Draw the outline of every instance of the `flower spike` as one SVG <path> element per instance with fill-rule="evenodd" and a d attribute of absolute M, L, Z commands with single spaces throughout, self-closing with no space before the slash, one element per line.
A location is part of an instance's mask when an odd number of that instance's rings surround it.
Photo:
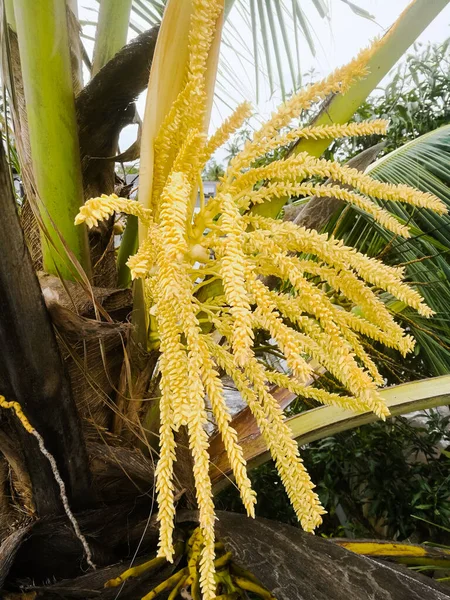
<path fill-rule="evenodd" d="M 156 471 L 160 531 L 159 554 L 171 561 L 173 557 L 175 432 L 184 425 L 188 432 L 199 513 L 201 545 L 200 584 L 204 600 L 212 600 L 217 592 L 214 576 L 214 507 L 209 467 L 207 423 L 209 406 L 223 441 L 247 514 L 254 516 L 255 497 L 246 470 L 246 461 L 227 407 L 219 369 L 229 375 L 252 412 L 274 460 L 300 523 L 307 532 L 319 526 L 324 512 L 280 408 L 268 389 L 270 384 L 280 385 L 305 398 L 359 412 L 371 410 L 383 420 L 390 414 L 376 387 L 384 382 L 363 340 L 370 339 L 406 354 L 414 348 L 414 340 L 400 327 L 382 301 L 379 292 L 386 291 L 427 318 L 434 314 L 415 289 L 404 282 L 405 269 L 384 265 L 329 236 L 283 221 L 249 213 L 250 206 L 282 197 L 332 196 L 357 207 L 394 234 L 409 237 L 409 228 L 374 201 L 374 197 L 441 212 L 447 209 L 437 197 L 403 185 L 383 184 L 353 169 L 303 153 L 256 167 L 254 161 L 301 137 L 316 139 L 342 136 L 382 134 L 386 128 L 385 121 L 288 129 L 292 120 L 327 94 L 345 91 L 355 80 L 364 77 L 374 46 L 364 51 L 353 61 L 320 82 L 300 91 L 279 108 L 230 163 L 215 196 L 195 208 L 198 184 L 204 164 L 210 156 L 249 115 L 249 104 L 243 104 L 208 141 L 202 133 L 206 109 L 205 75 L 215 23 L 220 14 L 222 1 L 194 0 L 185 83 L 162 125 L 154 145 L 153 199 L 151 212 L 137 202 L 111 195 L 89 200 L 81 209 L 75 221 L 93 227 L 116 211 L 136 215 L 146 228 L 146 236 L 128 263 L 133 278 L 143 279 L 147 308 L 155 318 L 160 351 L 161 395 L 160 457 Z M 288 374 L 269 369 L 258 354 L 255 331 L 264 331 L 286 360 Z M 312 360 L 327 369 L 349 393 L 342 396 L 309 386 Z M 265 283 L 266 275 L 274 275 L 281 285 L 272 290 Z"/>

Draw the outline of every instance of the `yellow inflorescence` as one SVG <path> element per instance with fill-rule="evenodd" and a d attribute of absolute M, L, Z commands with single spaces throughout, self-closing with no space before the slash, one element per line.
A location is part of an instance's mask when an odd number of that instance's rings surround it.
<path fill-rule="evenodd" d="M 121 198 L 114 194 L 109 196 L 103 195 L 100 197 L 90 199 L 86 203 L 80 210 L 75 220 L 76 225 L 84 223 L 90 228 L 97 226 L 99 221 L 105 220 L 116 212 L 123 212 L 127 214 L 137 216 L 144 224 L 148 225 L 152 222 L 151 212 L 139 203 L 125 198 Z"/>
<path fill-rule="evenodd" d="M 223 123 L 211 137 L 208 141 L 205 151 L 207 157 L 209 157 L 229 139 L 231 135 L 241 127 L 246 119 L 251 115 L 251 106 L 249 102 L 245 102 L 240 105 L 230 117 L 223 122 Z"/>
<path fill-rule="evenodd" d="M 222 205 L 222 225 L 228 232 L 227 238 L 218 250 L 220 259 L 219 266 L 219 273 L 222 280 L 226 300 L 229 306 L 233 322 L 232 345 L 236 361 L 241 367 L 247 362 L 251 355 L 251 348 L 253 340 L 253 333 L 251 323 L 251 317 L 250 300 L 245 286 L 247 262 L 242 243 L 245 227 L 235 203 L 230 195 L 224 195 Z"/>
<path fill-rule="evenodd" d="M 354 123 L 323 125 L 293 128 L 269 140 L 266 140 L 264 144 L 259 147 L 263 154 L 265 154 L 282 146 L 286 146 L 302 138 L 309 139 L 333 139 L 341 137 L 366 136 L 369 135 L 382 135 L 387 131 L 388 122 L 384 120 L 375 120 L 370 122 Z"/>
<path fill-rule="evenodd" d="M 208 157 L 248 117 L 249 106 L 245 104 L 207 141 L 202 133 L 205 115 L 205 74 L 214 23 L 220 14 L 220 2 L 196 0 L 190 40 L 190 58 L 185 87 L 162 126 L 155 143 L 155 163 L 152 211 L 138 203 L 113 196 L 91 199 L 81 209 L 76 221 L 91 227 L 117 211 L 139 216 L 148 229 L 148 237 L 142 240 L 138 252 L 127 261 L 133 278 L 144 279 L 148 306 L 157 323 L 160 350 L 161 394 L 160 458 L 156 472 L 160 528 L 160 555 L 173 560 L 175 431 L 185 425 L 189 435 L 203 543 L 200 564 L 202 595 L 208 600 L 215 596 L 214 569 L 214 509 L 209 467 L 206 396 L 210 404 L 248 514 L 254 515 L 255 496 L 246 472 L 246 465 L 226 403 L 218 368 L 229 375 L 254 414 L 302 526 L 309 532 L 320 524 L 323 511 L 279 406 L 267 387 L 274 383 L 315 401 L 357 411 L 374 411 L 381 419 L 390 414 L 376 389 L 383 380 L 363 341 L 367 337 L 407 354 L 415 343 L 395 321 L 378 295 L 384 290 L 428 317 L 433 314 L 416 290 L 404 283 L 404 269 L 387 266 L 352 249 L 335 239 L 281 220 L 260 217 L 247 212 L 252 205 L 277 197 L 309 195 L 332 196 L 359 207 L 396 235 L 408 236 L 408 229 L 374 201 L 375 197 L 444 212 L 446 208 L 438 198 L 411 188 L 380 183 L 353 169 L 303 153 L 285 160 L 276 160 L 262 167 L 252 167 L 253 160 L 300 137 L 314 138 L 382 133 L 386 122 L 286 129 L 301 111 L 332 92 L 343 91 L 364 74 L 374 47 L 362 52 L 352 63 L 289 99 L 245 145 L 243 151 L 232 160 L 215 196 L 195 211 L 199 175 Z M 291 375 L 268 370 L 256 356 L 254 329 L 267 330 L 271 342 L 284 355 Z M 326 368 L 351 394 L 340 395 L 309 387 L 312 360 Z M 283 284 L 278 291 L 267 288 L 262 276 L 275 275 Z M 329 178 L 352 188 L 346 189 L 319 181 Z"/>

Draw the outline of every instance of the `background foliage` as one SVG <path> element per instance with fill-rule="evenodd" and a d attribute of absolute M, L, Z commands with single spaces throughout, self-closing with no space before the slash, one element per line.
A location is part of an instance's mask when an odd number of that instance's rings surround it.
<path fill-rule="evenodd" d="M 353 120 L 360 121 L 381 118 L 389 120 L 389 131 L 385 139 L 386 145 L 381 154 L 386 154 L 412 140 L 449 123 L 450 115 L 450 38 L 440 45 L 415 43 L 412 53 L 405 57 L 405 61 L 393 72 L 384 88 L 378 88 L 358 109 Z M 345 160 L 374 145 L 380 138 L 368 137 L 333 141 L 327 152 L 332 156 L 342 156 Z"/>

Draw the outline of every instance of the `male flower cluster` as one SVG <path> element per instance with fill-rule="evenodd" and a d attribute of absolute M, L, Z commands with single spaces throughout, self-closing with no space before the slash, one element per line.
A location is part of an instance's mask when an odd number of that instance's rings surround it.
<path fill-rule="evenodd" d="M 214 508 L 209 470 L 206 395 L 209 401 L 248 515 L 254 515 L 255 496 L 246 471 L 246 463 L 226 403 L 219 371 L 227 372 L 250 407 L 269 448 L 296 513 L 304 529 L 312 532 L 320 523 L 323 510 L 277 403 L 268 390 L 268 383 L 283 386 L 304 397 L 358 411 L 371 410 L 384 419 L 389 413 L 376 388 L 383 381 L 361 340 L 363 335 L 407 354 L 413 347 L 413 339 L 400 328 L 376 292 L 383 289 L 427 317 L 433 314 L 416 291 L 403 282 L 404 271 L 369 258 L 327 235 L 253 213 L 252 206 L 280 197 L 333 196 L 367 211 L 381 226 L 407 238 L 409 229 L 376 203 L 373 198 L 402 202 L 443 213 L 446 209 L 438 198 L 411 188 L 380 183 L 356 170 L 303 153 L 259 167 L 251 168 L 258 158 L 301 137 L 311 139 L 384 133 L 385 121 L 288 129 L 293 119 L 330 93 L 345 92 L 356 79 L 363 77 L 374 46 L 321 82 L 305 88 L 282 105 L 230 163 L 213 199 L 201 199 L 200 212 L 195 211 L 199 177 L 208 158 L 249 117 L 250 107 L 244 103 L 209 140 L 203 134 L 206 60 L 221 2 L 196 0 L 191 26 L 190 55 L 185 87 L 171 108 L 155 142 L 154 181 L 151 208 L 145 208 L 137 202 L 112 196 L 90 199 L 81 209 L 75 222 L 93 226 L 116 211 L 136 215 L 148 229 L 137 253 L 128 260 L 132 276 L 144 280 L 148 310 L 156 317 L 160 351 L 161 393 L 160 457 L 156 471 L 160 529 L 160 554 L 169 560 L 173 557 L 175 432 L 182 426 L 187 428 L 193 460 L 203 548 L 200 564 L 202 593 L 207 600 L 214 597 Z M 276 343 L 290 370 L 291 377 L 267 368 L 254 353 L 254 330 L 265 330 Z M 346 396 L 306 386 L 312 371 L 311 360 L 325 367 L 349 392 Z M 357 314 L 333 303 L 324 284 L 361 310 Z M 279 291 L 266 288 L 263 276 L 274 275 L 284 282 Z M 330 177 L 336 184 L 321 183 Z"/>

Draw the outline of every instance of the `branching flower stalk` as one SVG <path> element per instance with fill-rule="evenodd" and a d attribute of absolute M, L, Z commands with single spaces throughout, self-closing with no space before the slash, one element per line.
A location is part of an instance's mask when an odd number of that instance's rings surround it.
<path fill-rule="evenodd" d="M 177 542 L 175 550 L 180 563 L 185 564 L 168 578 L 159 584 L 144 596 L 141 600 L 152 600 L 163 593 L 168 594 L 168 600 L 173 600 L 178 597 L 184 598 L 188 597 L 196 600 L 200 600 L 199 587 L 201 554 L 204 542 L 200 528 L 196 528 L 185 542 Z M 273 596 L 252 574 L 235 563 L 232 552 L 227 552 L 222 542 L 216 542 L 215 547 L 216 554 L 215 563 L 215 583 L 217 591 L 217 598 L 240 600 L 248 597 L 247 592 L 264 600 L 276 600 Z M 128 579 L 138 577 L 144 573 L 156 572 L 165 562 L 164 558 L 157 557 L 123 572 L 119 577 L 109 580 L 105 584 L 105 588 L 118 587 Z"/>
<path fill-rule="evenodd" d="M 205 77 L 212 25 L 220 11 L 220 1 L 194 0 L 186 83 L 161 127 L 154 145 L 154 173 L 151 208 L 144 208 L 136 202 L 111 196 L 88 200 L 75 220 L 91 227 L 116 211 L 137 215 L 149 232 L 128 264 L 133 277 L 144 280 L 147 309 L 156 319 L 160 350 L 161 402 L 160 457 L 156 471 L 160 528 L 159 556 L 173 560 L 175 432 L 182 426 L 188 427 L 203 544 L 200 562 L 200 584 L 205 600 L 215 597 L 214 560 L 214 509 L 209 468 L 206 395 L 209 399 L 247 513 L 253 517 L 256 498 L 247 475 L 245 460 L 224 399 L 220 369 L 231 377 L 253 413 L 274 460 L 301 525 L 311 532 L 321 523 L 322 508 L 276 400 L 268 391 L 268 384 L 276 383 L 302 396 L 356 411 L 372 411 L 383 420 L 389 413 L 376 388 L 383 381 L 373 362 L 364 349 L 361 336 L 368 337 L 406 354 L 414 348 L 414 340 L 398 325 L 378 295 L 385 290 L 427 318 L 433 314 L 418 292 L 403 282 L 404 269 L 385 265 L 328 236 L 280 220 L 261 217 L 250 212 L 252 206 L 282 196 L 293 197 L 315 195 L 334 196 L 366 211 L 382 226 L 398 235 L 409 237 L 409 229 L 371 199 L 384 199 L 444 213 L 446 208 L 438 198 L 411 188 L 380 183 L 353 169 L 303 153 L 253 169 L 255 160 L 298 137 L 312 138 L 380 134 L 386 130 L 386 121 L 288 129 L 294 118 L 331 93 L 343 92 L 367 73 L 367 63 L 379 41 L 323 81 L 307 87 L 283 104 L 234 158 L 221 181 L 215 197 L 195 209 L 199 176 L 211 153 L 241 126 L 250 113 L 249 104 L 243 104 L 209 140 L 203 133 L 206 104 Z M 267 370 L 254 353 L 254 330 L 266 330 L 285 357 L 291 376 Z M 346 397 L 305 386 L 312 372 L 311 359 L 325 367 L 349 391 Z M 279 292 L 267 289 L 261 276 L 276 275 L 284 284 Z M 347 299 L 347 309 L 332 303 L 327 288 Z M 202 295 L 210 281 L 221 282 L 214 297 Z M 210 334 L 214 330 L 222 336 L 220 344 Z M 326 185 L 320 181 L 330 178 L 337 184 Z M 352 190 L 340 188 L 337 183 L 352 186 Z"/>

